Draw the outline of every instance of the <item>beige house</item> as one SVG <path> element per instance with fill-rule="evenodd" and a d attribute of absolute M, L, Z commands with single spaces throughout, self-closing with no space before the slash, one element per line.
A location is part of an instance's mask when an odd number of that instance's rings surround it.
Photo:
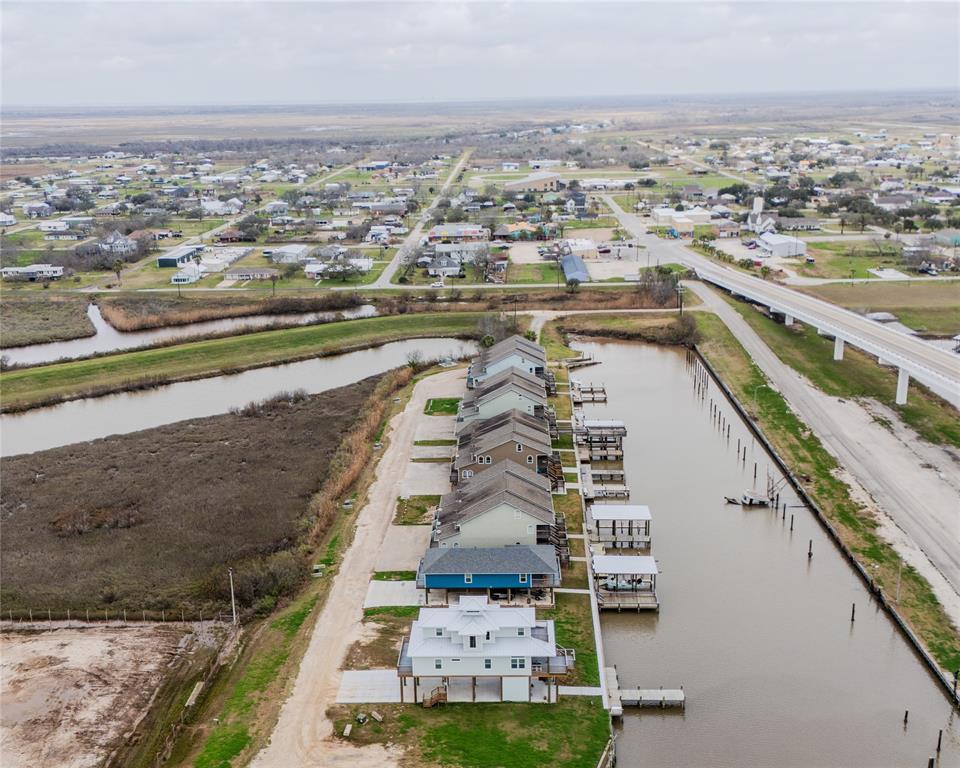
<path fill-rule="evenodd" d="M 561 179 L 560 174 L 547 171 L 533 173 L 520 180 L 506 182 L 503 187 L 506 193 L 540 192 L 558 191 L 560 187 L 560 183 Z"/>
<path fill-rule="evenodd" d="M 511 418 L 498 427 L 460 442 L 452 467 L 451 482 L 456 483 L 482 473 L 502 461 L 512 461 L 540 474 L 546 474 L 549 461 L 552 454 L 551 442 L 547 426 L 543 424 L 535 428 Z"/>

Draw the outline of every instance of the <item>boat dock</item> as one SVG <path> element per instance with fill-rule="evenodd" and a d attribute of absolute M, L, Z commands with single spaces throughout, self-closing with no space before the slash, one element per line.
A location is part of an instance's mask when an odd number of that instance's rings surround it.
<path fill-rule="evenodd" d="M 578 380 L 570 378 L 570 390 L 574 405 L 581 405 L 585 403 L 605 403 L 607 399 L 606 391 L 604 385 L 584 384 Z"/>
<path fill-rule="evenodd" d="M 610 498 L 615 498 L 628 499 L 630 496 L 630 489 L 626 485 L 614 483 L 597 483 L 591 470 L 589 464 L 581 464 L 581 491 L 585 500 L 588 501 L 599 498 L 605 499 Z"/>
<path fill-rule="evenodd" d="M 624 707 L 642 707 L 675 708 L 685 709 L 685 693 L 682 687 L 675 689 L 621 689 L 616 667 L 608 667 L 603 670 L 608 696 L 609 711 L 612 717 L 622 717 Z"/>

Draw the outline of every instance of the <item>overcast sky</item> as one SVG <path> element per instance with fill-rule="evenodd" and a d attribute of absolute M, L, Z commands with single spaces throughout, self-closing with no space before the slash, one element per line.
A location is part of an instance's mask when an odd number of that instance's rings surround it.
<path fill-rule="evenodd" d="M 482 100 L 502 98 L 682 94 L 960 88 L 960 2 L 784 2 L 507 2 L 378 3 L 368 2 L 59 2 L 2 0 L 2 99 L 4 105 L 293 104 L 353 102 Z"/>

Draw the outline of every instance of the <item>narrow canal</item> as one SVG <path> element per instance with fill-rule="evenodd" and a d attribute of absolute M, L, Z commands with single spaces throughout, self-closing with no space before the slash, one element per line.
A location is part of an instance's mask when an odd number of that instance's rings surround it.
<path fill-rule="evenodd" d="M 375 316 L 377 312 L 373 305 L 364 305 L 341 311 L 297 313 L 273 315 L 257 315 L 227 318 L 132 332 L 121 332 L 110 326 L 103 317 L 97 305 L 91 303 L 87 309 L 87 315 L 97 332 L 93 336 L 65 341 L 30 345 L 1 350 L 9 363 L 16 365 L 32 365 L 60 360 L 74 359 L 102 353 L 136 349 L 173 340 L 185 340 L 206 335 L 264 328 L 274 325 L 302 325 L 334 321 L 341 315 L 344 320 Z"/>
<path fill-rule="evenodd" d="M 604 614 L 601 620 L 608 665 L 617 665 L 622 687 L 685 687 L 687 711 L 627 710 L 616 746 L 620 766 L 707 766 L 827 768 L 906 766 L 924 767 L 935 753 L 939 729 L 945 730 L 938 766 L 960 766 L 960 725 L 946 697 L 891 621 L 870 598 L 867 590 L 815 519 L 786 486 L 779 494 L 787 512 L 725 504 L 724 496 L 737 496 L 754 486 L 754 460 L 757 464 L 757 487 L 765 489 L 768 471 L 777 482 L 780 474 L 712 382 L 705 400 L 696 393 L 692 371 L 684 351 L 644 345 L 584 342 L 573 345 L 602 363 L 575 373 L 580 380 L 606 384 L 608 404 L 585 406 L 587 417 L 624 419 L 628 427 L 624 463 L 632 502 L 651 506 L 654 555 L 659 565 L 660 614 Z M 730 426 L 730 439 L 711 421 L 710 397 Z M 738 438 L 747 448 L 746 462 L 736 456 Z M 850 623 L 852 603 L 856 603 L 856 622 Z M 812 539 L 813 558 L 806 556 Z"/>
<path fill-rule="evenodd" d="M 452 356 L 458 357 L 475 348 L 472 343 L 453 339 L 433 338 L 401 341 L 350 353 L 255 369 L 236 374 L 167 385 L 148 390 L 82 399 L 20 413 L 0 415 L 0 455 L 7 456 L 33 452 L 116 434 L 123 434 L 188 419 L 227 413 L 231 408 L 271 397 L 283 391 L 302 389 L 312 394 L 347 385 L 405 364 L 410 353 L 418 350 L 426 360 Z"/>

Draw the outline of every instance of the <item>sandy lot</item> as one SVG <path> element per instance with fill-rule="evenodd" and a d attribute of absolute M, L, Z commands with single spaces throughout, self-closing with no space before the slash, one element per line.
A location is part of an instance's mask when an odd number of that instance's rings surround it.
<path fill-rule="evenodd" d="M 519 242 L 511 244 L 509 251 L 510 260 L 515 263 L 520 264 L 539 264 L 545 260 L 538 254 L 538 248 L 543 247 L 544 243 L 541 241 L 532 241 L 530 242 Z"/>
<path fill-rule="evenodd" d="M 0 764 L 7 766 L 33 766 L 37 768 L 83 768 L 101 765 L 149 705 L 174 654 L 186 645 L 189 636 L 182 628 L 151 626 L 63 628 L 31 633 L 0 632 L 0 695 L 4 704 L 0 716 Z"/>

